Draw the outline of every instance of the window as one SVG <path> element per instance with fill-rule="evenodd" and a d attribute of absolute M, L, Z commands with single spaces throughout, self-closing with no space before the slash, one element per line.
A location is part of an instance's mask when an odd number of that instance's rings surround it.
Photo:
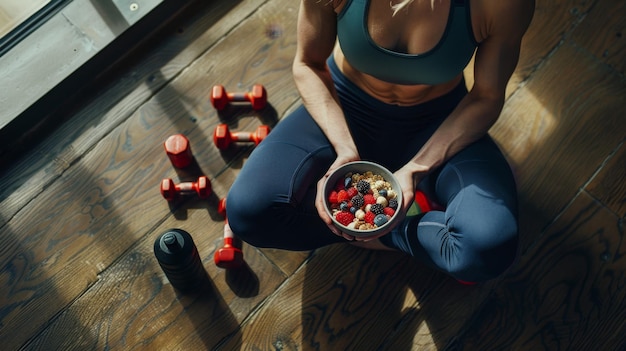
<path fill-rule="evenodd" d="M 0 138 L 6 146 L 39 125 L 40 120 L 62 103 L 64 99 L 79 91 L 84 84 L 92 79 L 95 72 L 101 72 L 148 37 L 194 0 L 0 0 L 0 79 Z M 0 155 L 4 152 L 0 146 Z"/>
<path fill-rule="evenodd" d="M 42 24 L 45 20 L 65 3 L 72 0 L 0 0 L 0 56 L 17 44 L 20 40 L 33 30 Z"/>

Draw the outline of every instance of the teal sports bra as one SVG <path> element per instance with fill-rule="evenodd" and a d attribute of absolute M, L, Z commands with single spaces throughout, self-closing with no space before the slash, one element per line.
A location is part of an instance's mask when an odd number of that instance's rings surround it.
<path fill-rule="evenodd" d="M 421 54 L 409 54 L 397 52 L 381 47 L 374 42 L 369 33 L 367 25 L 367 16 L 369 8 L 369 0 L 347 0 L 346 5 L 338 15 L 337 28 L 338 41 L 346 59 L 355 69 L 390 83 L 409 85 L 423 84 L 434 85 L 448 82 L 460 74 L 470 61 L 478 44 L 474 39 L 468 1 L 458 0 L 452 0 L 448 21 L 443 36 L 433 49 Z"/>

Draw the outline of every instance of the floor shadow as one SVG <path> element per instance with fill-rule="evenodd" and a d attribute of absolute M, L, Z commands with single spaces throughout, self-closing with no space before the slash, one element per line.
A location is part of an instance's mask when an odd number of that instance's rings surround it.
<path fill-rule="evenodd" d="M 127 190 L 137 185 L 121 179 L 111 182 L 111 174 L 121 165 L 114 163 L 102 168 L 102 164 L 94 163 L 89 165 L 102 172 L 95 173 L 78 163 L 73 166 L 69 179 L 61 179 L 22 210 L 26 217 L 18 215 L 2 228 L 2 237 L 13 246 L 0 257 L 0 275 L 3 285 L 0 309 L 0 341 L 8 349 L 89 349 L 120 348 L 153 342 L 157 336 L 169 328 L 176 328 L 177 318 L 189 318 L 196 328 L 197 337 L 209 350 L 224 340 L 238 337 L 239 323 L 207 275 L 197 290 L 185 293 L 168 291 L 173 287 L 166 283 L 152 250 L 152 242 L 135 238 L 149 238 L 151 233 L 136 233 L 126 223 L 127 216 L 120 215 L 115 203 L 134 201 L 132 193 Z M 161 317 L 164 324 L 156 328 L 144 322 Z M 77 286 L 84 286 L 85 290 L 75 297 Z M 109 335 L 108 329 L 120 330 L 121 334 Z M 186 312 L 182 315 L 176 312 L 180 307 Z M 142 174 L 141 168 L 131 171 Z M 105 262 L 116 256 L 115 262 Z M 36 212 L 42 216 L 28 216 Z M 129 313 L 130 304 L 134 312 Z"/>
<path fill-rule="evenodd" d="M 80 184 L 68 184 L 66 189 L 56 189 L 64 197 L 49 202 L 52 210 L 42 211 L 52 216 L 34 217 L 28 228 L 21 228 L 19 233 L 12 231 L 16 218 L 2 218 L 2 237 L 13 245 L 11 252 L 5 252 L 0 263 L 0 275 L 3 281 L 2 304 L 0 308 L 0 339 L 9 348 L 31 348 L 64 349 L 79 337 L 81 345 L 86 345 L 87 349 L 96 349 L 103 344 L 102 334 L 94 333 L 94 329 L 107 328 L 106 324 L 94 326 L 78 317 L 85 312 L 79 309 L 82 299 L 74 301 L 68 300 L 66 294 L 59 291 L 57 273 L 47 273 L 59 264 L 68 264 L 81 254 L 75 253 L 68 257 L 63 252 L 75 250 L 71 242 L 92 241 L 80 251 L 91 249 L 108 251 L 121 248 L 118 244 L 111 244 L 111 238 L 132 231 L 116 216 L 112 198 L 124 195 L 118 191 L 110 193 L 99 187 L 105 176 L 80 167 L 78 161 L 66 170 L 67 174 L 79 175 Z M 134 84 L 129 84 L 122 89 L 107 90 L 125 76 L 136 74 L 127 72 L 139 61 L 146 60 L 153 49 L 112 66 L 106 73 L 100 74 L 91 84 L 79 94 L 64 102 L 62 108 L 51 113 L 57 116 L 49 119 L 60 125 L 95 99 L 103 99 L 101 92 L 108 91 L 104 105 L 117 103 L 122 96 L 149 78 L 150 72 L 143 72 L 144 77 L 133 76 Z M 233 331 L 238 330 L 238 324 L 226 304 L 209 282 L 205 291 L 194 298 L 182 297 L 182 301 L 193 306 L 189 315 L 197 327 L 197 331 L 207 346 L 217 334 L 216 329 L 228 330 L 228 338 L 234 337 Z M 88 132 L 90 128 L 97 127 L 101 114 L 92 112 L 91 118 L 72 125 L 75 129 L 70 133 L 61 132 L 54 137 L 64 141 L 55 146 L 57 151 L 67 150 L 77 136 Z M 207 13 L 212 8 L 203 2 L 195 1 L 196 5 L 189 8 L 181 15 L 187 21 Z M 9 179 L 11 187 L 3 189 L 1 199 L 6 199 L 8 195 L 28 181 L 30 177 L 17 177 Z M 68 206 L 77 206 L 76 216 L 84 218 L 77 220 L 53 216 L 55 212 L 64 213 Z M 54 183 L 41 185 L 47 191 L 40 194 L 39 199 L 49 198 L 49 193 L 57 185 L 65 186 L 60 178 L 54 178 Z M 99 293 L 99 284 L 92 280 L 84 282 L 85 286 L 90 286 L 82 296 Z M 16 340 L 11 330 L 20 330 L 19 335 L 29 335 L 25 344 L 12 344 L 9 340 Z M 160 54 L 155 60 L 164 64 L 179 52 L 167 51 Z M 112 318 L 117 308 L 124 306 L 113 302 L 101 311 L 105 316 L 109 312 Z M 57 131 L 56 127 L 43 129 L 37 136 L 41 138 L 52 136 Z M 182 22 L 174 21 L 156 33 L 168 33 Z M 37 228 L 36 224 L 41 221 L 51 221 L 49 231 Z M 42 203 L 31 201 L 25 208 L 17 209 L 18 213 L 34 207 L 39 207 Z M 184 43 L 193 42 L 192 37 L 201 35 L 203 30 L 195 30 Z M 219 11 L 226 12 L 237 4 L 233 1 L 230 6 L 220 6 Z M 139 275 L 131 273 L 132 278 L 147 284 Z M 145 262 L 151 262 L 155 258 L 135 256 Z M 181 27 L 175 31 L 180 35 L 188 35 Z M 102 267 L 94 268 L 86 264 L 85 268 L 100 271 Z M 155 38 L 151 43 L 143 43 L 143 48 L 153 45 Z M 92 279 L 107 279 L 105 275 Z M 33 168 L 29 172 L 36 173 L 39 169 Z M 57 227 L 68 229 L 56 232 Z M 87 189 L 80 193 L 80 185 Z M 72 226 L 80 224 L 80 231 Z M 198 167 L 193 173 L 202 173 Z M 122 253 L 110 252 L 109 256 Z M 130 243 L 123 250 L 134 245 Z M 108 107 L 99 106 L 104 111 Z M 122 163 L 126 160 L 116 160 Z"/>
<path fill-rule="evenodd" d="M 239 297 L 247 298 L 257 296 L 259 293 L 260 285 L 259 278 L 245 260 L 241 267 L 225 270 L 225 278 L 228 285 L 235 294 Z"/>
<path fill-rule="evenodd" d="M 65 297 L 57 289 L 54 279 L 41 268 L 42 264 L 41 260 L 36 257 L 35 248 L 27 247 L 25 242 L 37 242 L 43 240 L 43 234 L 24 232 L 20 233 L 14 232 L 8 224 L 1 229 L 3 240 L 12 246 L 10 252 L 4 252 L 0 257 L 0 281 L 2 285 L 0 292 L 0 342 L 5 349 L 37 348 L 43 345 L 54 346 L 42 341 L 50 331 L 43 328 L 48 324 L 48 318 L 52 318 L 56 313 L 41 306 L 41 292 L 46 291 L 47 305 L 57 305 L 59 311 L 65 302 Z M 97 340 L 90 336 L 90 328 L 86 326 L 77 318 L 64 311 L 58 318 L 64 318 L 65 326 L 80 335 L 84 335 L 84 344 L 89 345 L 97 345 Z M 59 344 L 60 339 L 54 341 Z"/>
<path fill-rule="evenodd" d="M 259 120 L 262 125 L 266 125 L 270 127 L 270 134 L 272 128 L 278 123 L 279 119 L 277 111 L 272 105 L 268 103 L 265 108 L 259 111 L 253 111 L 248 107 L 234 105 L 229 107 L 224 110 L 218 112 L 219 122 L 228 124 L 230 129 L 238 129 L 242 121 L 251 117 Z M 221 156 L 231 169 L 241 169 L 243 164 L 255 147 L 254 143 L 246 142 L 240 143 L 236 142 L 231 144 L 228 148 L 219 150 Z"/>
<path fill-rule="evenodd" d="M 551 349 L 576 350 L 583 349 L 612 350 L 623 350 L 626 345 L 625 327 L 623 322 L 626 309 L 626 293 L 623 288 L 626 284 L 623 227 L 625 218 L 616 216 L 594 202 L 591 197 L 576 200 L 564 216 L 553 224 L 538 243 L 525 254 L 520 265 L 504 278 L 488 298 L 456 342 L 456 349 L 482 349 L 487 344 L 495 349 Z"/>
<path fill-rule="evenodd" d="M 219 292 L 219 291 L 207 275 L 205 282 L 194 291 L 183 293 L 179 293 L 178 299 L 184 307 L 185 317 L 192 321 L 195 327 L 196 334 L 203 343 L 206 350 L 217 350 L 222 343 L 234 341 L 240 343 L 241 335 L 239 331 L 239 323 L 231 312 L 230 308 Z"/>
<path fill-rule="evenodd" d="M 306 264 L 302 289 L 302 304 L 301 308 L 302 338 L 299 346 L 301 350 L 357 350 L 361 351 L 376 350 L 413 350 L 412 339 L 396 340 L 390 345 L 390 340 L 398 332 L 414 334 L 422 323 L 426 323 L 424 313 L 419 312 L 419 307 L 404 305 L 409 289 L 417 289 L 412 293 L 418 296 L 426 289 L 423 285 L 418 287 L 407 285 L 408 279 L 415 279 L 416 275 L 410 276 L 410 271 L 415 267 L 404 255 L 387 252 L 365 250 L 342 244 L 336 244 L 316 250 Z"/>
<path fill-rule="evenodd" d="M 218 111 L 218 118 L 222 123 L 226 123 L 232 126 L 237 126 L 238 121 L 246 117 L 257 117 L 262 124 L 274 127 L 279 120 L 278 114 L 275 108 L 269 103 L 261 110 L 257 111 L 251 109 L 250 106 L 244 105 L 230 105 L 223 110 Z"/>
<path fill-rule="evenodd" d="M 127 29 L 129 24 L 113 1 L 114 0 L 89 0 L 98 12 L 109 28 L 113 33 L 116 36 L 120 34 Z"/>
<path fill-rule="evenodd" d="M 224 216 L 219 212 L 219 204 L 222 198 L 218 197 L 214 192 L 206 199 L 201 199 L 191 195 L 191 198 L 184 198 L 176 199 L 172 201 L 168 201 L 168 207 L 176 219 L 183 221 L 188 219 L 188 211 L 198 209 L 206 210 L 212 220 L 218 222 L 224 220 Z"/>

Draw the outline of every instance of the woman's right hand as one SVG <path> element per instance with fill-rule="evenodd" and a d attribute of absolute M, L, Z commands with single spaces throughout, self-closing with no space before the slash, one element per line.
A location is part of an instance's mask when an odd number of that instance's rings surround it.
<path fill-rule="evenodd" d="M 323 189 L 327 178 L 334 172 L 334 170 L 347 163 L 360 160 L 360 157 L 356 151 L 352 152 L 348 152 L 343 154 L 339 154 L 322 178 L 317 182 L 317 191 L 315 203 L 316 208 L 320 217 L 328 227 L 334 234 L 342 237 L 350 241 L 355 240 L 353 236 L 344 233 L 334 226 L 331 218 L 325 210 L 325 197 Z"/>

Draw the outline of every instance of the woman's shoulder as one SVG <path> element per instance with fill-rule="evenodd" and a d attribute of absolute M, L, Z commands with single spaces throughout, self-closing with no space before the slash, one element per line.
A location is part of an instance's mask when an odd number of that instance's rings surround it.
<path fill-rule="evenodd" d="M 351 0 L 302 0 L 302 3 L 306 3 L 308 5 L 313 5 L 313 7 L 317 7 L 324 8 L 329 10 L 331 9 L 338 13 L 339 13 L 346 3 L 347 3 Z"/>
<path fill-rule="evenodd" d="M 480 29 L 481 33 L 484 38 L 495 36 L 504 35 L 523 34 L 528 27 L 533 16 L 535 7 L 535 0 L 471 0 L 472 10 L 476 10 L 480 20 Z"/>

